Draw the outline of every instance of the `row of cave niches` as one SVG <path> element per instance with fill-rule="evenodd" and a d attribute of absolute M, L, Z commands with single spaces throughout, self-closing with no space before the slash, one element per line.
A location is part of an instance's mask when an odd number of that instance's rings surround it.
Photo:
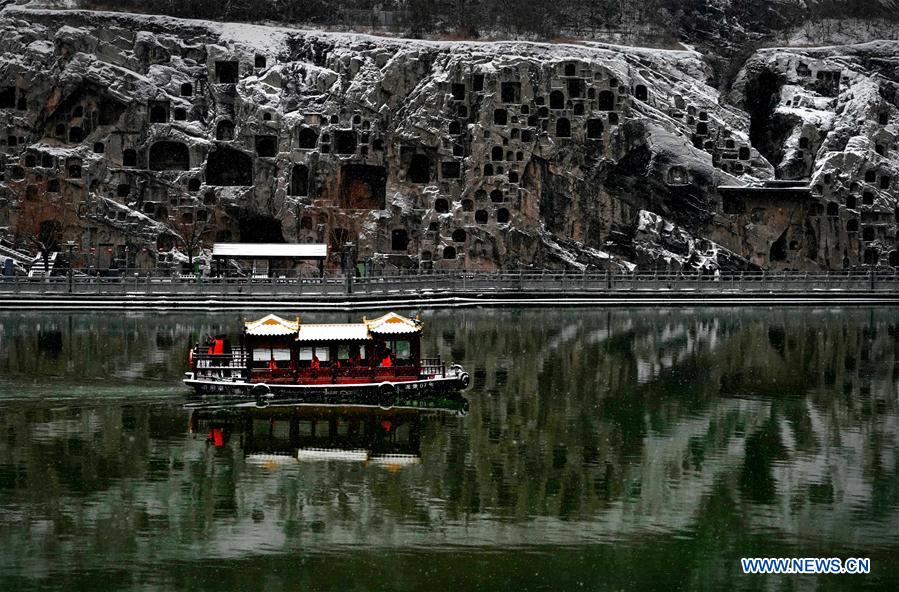
<path fill-rule="evenodd" d="M 813 70 L 809 65 L 803 62 L 798 62 L 796 68 L 796 74 L 801 78 L 810 80 L 812 88 L 823 96 L 833 97 L 837 95 L 842 81 L 842 70 L 830 70 L 822 68 Z"/>
<path fill-rule="evenodd" d="M 845 219 L 845 230 L 849 236 L 860 240 L 864 264 L 873 265 L 880 262 L 881 249 L 873 242 L 878 241 L 894 242 L 896 237 L 889 234 L 899 222 L 899 208 L 889 209 L 877 202 L 881 192 L 890 191 L 893 180 L 892 175 L 868 168 L 864 176 L 865 186 L 855 181 L 849 186 L 849 194 L 840 202 L 840 198 L 831 191 L 832 176 L 828 173 L 822 176 L 822 182 L 812 187 L 812 191 L 824 201 L 824 205 L 816 204 L 817 210 L 814 214 L 823 215 L 835 220 Z M 899 266 L 899 254 L 891 250 L 888 254 L 889 266 Z M 841 216 L 841 204 L 845 211 L 845 216 Z"/>
<path fill-rule="evenodd" d="M 604 131 L 619 124 L 619 111 L 627 106 L 629 89 L 604 71 L 595 72 L 589 67 L 578 70 L 577 63 L 565 63 L 550 83 L 554 86 L 547 95 L 538 94 L 531 99 L 523 98 L 521 83 L 517 80 L 496 80 L 498 100 L 494 99 L 488 126 L 478 140 L 489 146 L 494 131 L 501 137 L 502 144 L 490 147 L 490 161 L 519 161 L 524 159 L 524 151 L 515 148 L 516 143 L 525 146 L 534 142 L 537 134 L 544 133 L 558 139 L 579 138 L 601 142 Z M 451 148 L 453 156 L 464 156 L 468 153 L 467 144 L 476 139 L 468 137 L 468 123 L 477 123 L 482 101 L 489 96 L 485 74 L 472 74 L 470 82 L 455 82 L 449 84 L 452 112 L 446 129 L 449 139 L 444 141 L 444 148 Z M 642 84 L 635 87 L 635 95 L 638 100 L 647 100 L 647 88 Z M 492 164 L 486 164 L 483 176 L 503 174 Z M 501 76 L 517 79 L 520 75 L 518 68 L 501 72 Z"/>
<path fill-rule="evenodd" d="M 83 171 L 83 161 L 80 157 L 57 158 L 47 153 L 40 153 L 29 151 L 22 156 L 20 164 L 7 163 L 6 158 L 0 155 L 0 182 L 7 180 L 14 181 L 24 181 L 27 177 L 27 169 L 35 169 L 39 176 L 48 177 L 46 184 L 46 192 L 51 193 L 56 193 L 60 191 L 59 169 L 62 168 L 64 178 L 71 180 L 81 180 Z"/>
<path fill-rule="evenodd" d="M 385 149 L 383 140 L 373 127 L 371 122 L 358 114 L 350 115 L 348 126 L 341 126 L 341 116 L 335 115 L 326 118 L 318 114 L 309 114 L 306 118 L 318 120 L 314 123 L 301 125 L 294 134 L 295 147 L 300 150 L 317 150 L 322 154 L 336 154 L 346 156 L 356 155 L 366 156 L 371 152 L 381 152 Z M 273 135 L 255 135 L 256 155 L 262 157 L 275 157 L 280 151 L 278 144 L 278 137 Z M 235 134 L 235 124 L 230 119 L 221 119 L 216 125 L 215 139 L 222 142 L 230 142 L 238 139 Z"/>
<path fill-rule="evenodd" d="M 751 172 L 751 149 L 749 143 L 734 138 L 730 130 L 716 125 L 710 119 L 709 113 L 689 103 L 679 94 L 673 97 L 673 106 L 668 109 L 669 116 L 686 124 L 691 131 L 691 141 L 694 147 L 712 155 L 714 166 L 727 172 L 738 175 Z"/>

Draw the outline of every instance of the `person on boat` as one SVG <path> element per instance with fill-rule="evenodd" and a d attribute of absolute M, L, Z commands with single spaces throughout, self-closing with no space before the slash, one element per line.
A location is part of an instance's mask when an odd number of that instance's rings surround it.
<path fill-rule="evenodd" d="M 277 363 L 272 352 L 272 355 L 268 364 L 269 370 L 273 371 L 277 369 Z"/>
<path fill-rule="evenodd" d="M 220 355 L 224 353 L 224 339 L 220 337 L 214 337 L 210 336 L 206 338 L 206 343 L 208 347 L 207 353 L 211 355 Z"/>
<path fill-rule="evenodd" d="M 313 379 L 317 378 L 320 366 L 321 366 L 320 361 L 316 354 L 314 352 L 310 361 L 310 365 L 311 375 Z"/>
<path fill-rule="evenodd" d="M 381 362 L 381 367 L 392 367 L 393 365 L 391 350 L 388 348 L 386 351 L 384 356 Z"/>
<path fill-rule="evenodd" d="M 350 355 L 348 361 L 349 366 L 354 367 L 361 366 L 361 359 L 358 346 L 354 346 L 351 348 Z"/>

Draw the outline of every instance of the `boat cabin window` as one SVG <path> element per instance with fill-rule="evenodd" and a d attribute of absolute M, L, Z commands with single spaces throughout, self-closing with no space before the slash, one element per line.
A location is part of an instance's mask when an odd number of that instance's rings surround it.
<path fill-rule="evenodd" d="M 299 420 L 299 427 L 298 431 L 300 436 L 313 436 L 315 432 L 315 425 L 313 421 L 309 420 Z"/>
<path fill-rule="evenodd" d="M 310 366 L 314 354 L 320 364 L 324 364 L 330 360 L 330 352 L 328 346 L 319 346 L 317 347 L 303 347 L 299 348 L 299 359 L 302 366 Z"/>
<path fill-rule="evenodd" d="M 409 441 L 411 436 L 410 431 L 411 431 L 410 424 L 406 423 L 401 423 L 398 425 L 393 425 L 391 441 L 392 439 L 392 443 Z"/>
<path fill-rule="evenodd" d="M 393 357 L 397 360 L 409 360 L 411 357 L 411 348 L 409 340 L 391 340 L 386 343 L 386 345 L 390 350 Z"/>
<path fill-rule="evenodd" d="M 286 420 L 278 420 L 276 421 L 270 421 L 270 432 L 272 437 L 285 441 L 289 441 L 290 435 L 290 423 Z"/>
<path fill-rule="evenodd" d="M 350 362 L 355 362 L 358 360 L 360 364 L 364 362 L 366 358 L 365 345 L 345 344 L 337 345 L 337 359 L 343 364 Z"/>
<path fill-rule="evenodd" d="M 274 359 L 275 368 L 288 368 L 291 360 L 291 350 L 286 348 L 262 348 L 253 350 L 253 368 L 270 368 Z"/>
<path fill-rule="evenodd" d="M 271 445 L 276 440 L 280 440 L 286 443 L 289 442 L 290 434 L 290 428 L 289 421 L 285 420 L 254 419 L 252 424 L 253 430 L 253 434 L 257 439 L 261 439 L 269 440 Z"/>

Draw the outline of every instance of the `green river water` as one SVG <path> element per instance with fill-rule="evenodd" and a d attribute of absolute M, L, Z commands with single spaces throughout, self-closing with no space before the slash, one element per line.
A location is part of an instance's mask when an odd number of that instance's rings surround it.
<path fill-rule="evenodd" d="M 341 590 L 899 590 L 899 310 L 891 308 L 806 308 L 548 309 L 472 309 L 424 311 L 423 352 L 461 363 L 473 376 L 465 411 L 301 410 L 295 414 L 255 411 L 220 417 L 183 408 L 187 345 L 206 333 L 237 332 L 242 316 L 236 313 L 0 313 L 0 590 Z M 740 557 L 870 557 L 870 575 L 767 576 L 742 574 Z M 360 314 L 303 314 L 307 322 L 353 322 Z M 297 455 L 297 447 L 339 449 L 347 454 Z"/>

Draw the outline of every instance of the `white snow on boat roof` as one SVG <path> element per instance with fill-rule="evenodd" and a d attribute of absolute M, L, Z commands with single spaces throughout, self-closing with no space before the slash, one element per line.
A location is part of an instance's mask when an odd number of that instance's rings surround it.
<path fill-rule="evenodd" d="M 314 341 L 367 341 L 369 338 L 368 326 L 363 323 L 347 323 L 343 324 L 309 324 L 300 326 L 297 341 L 313 342 Z"/>
<path fill-rule="evenodd" d="M 212 257 L 253 258 L 261 258 L 276 257 L 314 259 L 327 257 L 327 245 L 318 243 L 300 244 L 254 243 L 214 243 Z"/>
<path fill-rule="evenodd" d="M 245 322 L 245 331 L 247 335 L 258 336 L 284 336 L 296 334 L 296 341 L 305 342 L 338 341 L 342 342 L 353 341 L 368 341 L 372 335 L 396 335 L 417 333 L 421 331 L 421 323 L 417 320 L 412 320 L 392 312 L 371 320 L 365 319 L 360 323 L 342 323 L 302 324 L 299 319 L 291 321 L 270 313 L 261 319 Z"/>
<path fill-rule="evenodd" d="M 289 321 L 273 314 L 269 314 L 261 319 L 250 321 L 245 323 L 245 331 L 247 335 L 258 336 L 282 336 L 297 333 L 299 325 L 299 321 Z"/>
<path fill-rule="evenodd" d="M 421 331 L 421 325 L 417 320 L 412 320 L 392 312 L 390 312 L 378 318 L 370 320 L 364 320 L 365 324 L 370 331 L 375 334 L 407 334 L 416 333 Z"/>

